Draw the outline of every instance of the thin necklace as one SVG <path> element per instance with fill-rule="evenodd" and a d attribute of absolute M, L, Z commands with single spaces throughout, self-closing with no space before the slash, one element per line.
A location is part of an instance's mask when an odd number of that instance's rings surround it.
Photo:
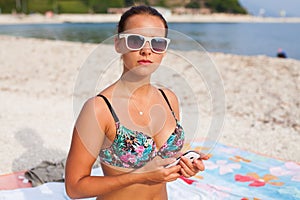
<path fill-rule="evenodd" d="M 133 99 L 132 102 L 138 112 L 140 116 L 143 116 L 144 114 L 143 110 L 138 108 L 138 107 L 134 101 Z M 149 100 L 145 106 L 143 107 L 146 108 L 149 106 L 151 97 L 153 96 L 153 92 L 152 91 L 150 97 L 149 95 Z"/>
<path fill-rule="evenodd" d="M 132 100 L 132 102 L 134 106 L 138 112 L 140 116 L 143 116 L 144 114 L 145 113 L 141 110 L 143 109 L 139 109 L 135 102 Z M 149 100 L 146 106 L 144 107 L 147 108 L 148 107 L 150 103 L 150 99 L 152 98 L 154 92 L 152 90 L 150 97 L 148 98 Z M 129 94 L 132 94 L 128 88 L 125 84 L 123 84 L 126 89 L 128 93 L 129 100 L 130 102 L 130 97 L 131 95 Z"/>

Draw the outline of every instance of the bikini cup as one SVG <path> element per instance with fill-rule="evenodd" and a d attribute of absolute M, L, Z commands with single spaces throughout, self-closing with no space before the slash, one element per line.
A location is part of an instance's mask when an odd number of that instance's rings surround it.
<path fill-rule="evenodd" d="M 111 146 L 100 151 L 99 155 L 101 162 L 111 165 L 119 167 L 130 168 L 138 168 L 143 166 L 157 155 L 163 158 L 173 157 L 180 151 L 183 145 L 184 139 L 184 132 L 177 119 L 163 90 L 159 89 L 167 103 L 176 121 L 176 126 L 174 131 L 167 140 L 163 146 L 157 151 L 155 142 L 152 137 L 148 135 L 138 131 L 131 130 L 122 125 L 119 120 L 115 112 L 107 98 L 100 94 L 96 96 L 102 97 L 105 101 L 115 121 L 116 127 L 116 136 Z"/>

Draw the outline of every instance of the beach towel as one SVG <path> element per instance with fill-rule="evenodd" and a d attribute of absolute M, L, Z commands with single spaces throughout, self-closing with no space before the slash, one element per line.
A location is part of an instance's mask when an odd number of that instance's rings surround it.
<path fill-rule="evenodd" d="M 211 158 L 205 162 L 206 170 L 197 174 L 197 176 L 188 179 L 182 177 L 173 182 L 167 184 L 168 196 L 169 200 L 177 200 L 186 199 L 191 200 L 206 199 L 211 200 L 215 199 L 230 200 L 256 200 L 260 199 L 265 200 L 279 199 L 290 200 L 300 199 L 300 165 L 294 162 L 284 161 L 268 157 L 251 152 L 217 143 L 210 153 Z M 25 188 L 13 190 L 6 190 L 0 191 L 0 200 L 28 200 L 34 199 L 45 200 L 49 199 L 64 200 L 69 200 L 64 188 L 64 183 L 47 183 L 34 188 Z M 205 147 L 207 143 L 195 142 L 189 145 L 189 149 L 199 150 L 212 147 Z M 96 168 L 92 170 L 92 175 L 102 175 L 102 168 Z M 89 200 L 96 199 L 91 197 Z"/>
<path fill-rule="evenodd" d="M 228 146 L 218 143 L 211 152 L 211 158 L 205 162 L 206 170 L 195 177 L 189 179 L 185 179 L 185 181 L 189 186 L 190 191 L 195 190 L 202 194 L 202 199 L 229 199 L 256 200 L 260 199 L 265 200 L 279 199 L 286 200 L 291 200 L 300 199 L 300 167 L 299 163 L 284 161 L 236 148 Z M 198 143 L 192 143 L 190 149 L 204 149 L 209 148 Z M 209 145 L 209 143 L 204 143 Z"/>

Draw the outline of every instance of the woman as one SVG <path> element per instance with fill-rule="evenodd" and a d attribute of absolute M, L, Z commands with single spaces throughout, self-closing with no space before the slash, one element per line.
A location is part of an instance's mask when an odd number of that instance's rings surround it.
<path fill-rule="evenodd" d="M 180 125 L 179 109 L 177 97 L 173 92 L 167 89 L 159 89 L 150 84 L 150 79 L 152 74 L 159 66 L 164 56 L 170 40 L 166 38 L 168 27 L 166 22 L 162 15 L 152 8 L 147 6 L 137 6 L 132 8 L 123 14 L 118 25 L 118 36 L 115 40 L 115 50 L 122 55 L 123 67 L 123 72 L 119 80 L 104 90 L 98 95 L 88 100 L 83 107 L 75 125 L 70 151 L 67 159 L 65 180 L 67 194 L 72 198 L 81 198 L 97 196 L 97 199 L 151 199 L 167 199 L 166 183 L 175 180 L 181 176 L 190 177 L 205 169 L 201 159 L 207 159 L 206 156 L 192 162 L 184 158 L 177 165 L 167 168 L 165 166 L 175 161 L 175 157 L 179 154 L 183 145 L 184 135 L 183 129 Z M 104 176 L 90 176 L 91 168 L 99 155 Z"/>

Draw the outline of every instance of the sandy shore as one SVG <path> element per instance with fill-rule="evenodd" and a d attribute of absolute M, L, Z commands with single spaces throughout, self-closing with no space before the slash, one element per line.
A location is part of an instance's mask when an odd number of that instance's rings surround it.
<path fill-rule="evenodd" d="M 74 120 L 72 104 L 74 85 L 81 65 L 95 48 L 96 44 L 87 44 L 57 41 L 18 38 L 6 36 L 0 36 L 0 71 L 0 102 L 0 155 L 1 159 L 0 174 L 27 169 L 35 166 L 43 160 L 58 161 L 66 156 L 69 148 Z M 211 57 L 218 67 L 223 79 L 226 97 L 226 116 L 220 142 L 274 157 L 289 160 L 300 162 L 300 101 L 299 97 L 300 89 L 300 61 L 289 59 L 281 59 L 262 56 L 241 56 L 218 53 L 212 53 Z M 103 56 L 109 55 L 109 51 L 103 51 Z"/>
<path fill-rule="evenodd" d="M 66 22 L 81 23 L 91 23 L 112 22 L 116 22 L 120 20 L 120 15 L 116 14 L 65 14 L 55 15 L 52 17 L 47 17 L 43 15 L 39 14 L 25 15 L 16 15 L 2 14 L 0 17 L 0 24 L 18 24 L 41 23 L 62 23 Z M 220 23 L 239 23 L 243 22 L 248 23 L 300 23 L 300 18 L 285 17 L 285 18 L 260 17 L 248 15 L 242 15 L 222 14 L 200 15 L 167 15 L 166 13 L 165 17 L 168 22 L 200 22 L 207 23 L 205 22 Z"/>

